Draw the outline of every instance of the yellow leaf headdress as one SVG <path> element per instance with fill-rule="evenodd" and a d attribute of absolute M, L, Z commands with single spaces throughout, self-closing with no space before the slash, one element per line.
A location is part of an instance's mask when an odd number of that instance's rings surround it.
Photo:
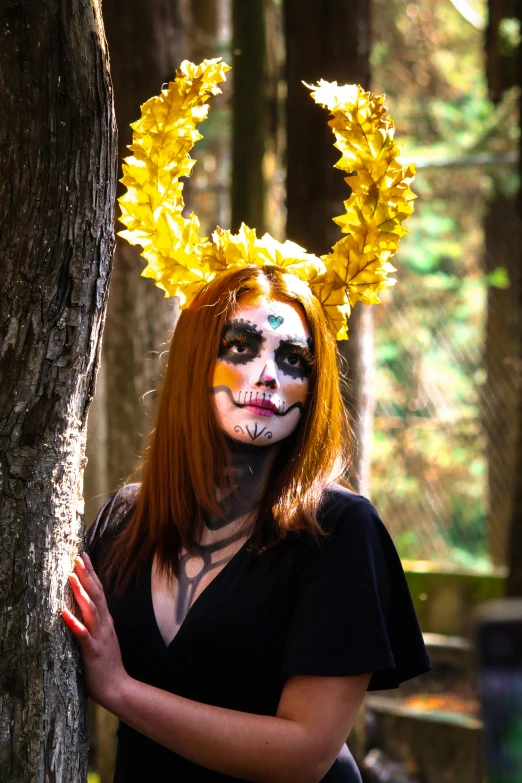
<path fill-rule="evenodd" d="M 335 166 L 346 172 L 351 194 L 344 204 L 347 213 L 334 219 L 346 236 L 339 240 L 328 255 L 316 257 L 291 241 L 280 243 L 267 234 L 257 239 L 256 232 L 243 224 L 236 235 L 218 227 L 210 239 L 199 236 L 199 220 L 193 212 L 187 219 L 183 215 L 184 203 L 180 178 L 189 175 L 195 162 L 188 154 L 200 136 L 196 126 L 207 117 L 209 96 L 222 92 L 218 86 L 230 68 L 219 59 L 204 61 L 197 66 L 187 61 L 182 63 L 174 81 L 157 96 L 143 104 L 141 118 L 133 124 L 133 142 L 123 167 L 126 192 L 119 200 L 122 212 L 120 219 L 127 229 L 119 233 L 132 244 L 142 246 L 147 265 L 142 275 L 153 279 L 167 296 L 179 296 L 182 308 L 187 307 L 201 288 L 223 271 L 249 265 L 276 264 L 306 281 L 322 304 L 334 327 L 337 339 L 347 339 L 347 318 L 357 300 L 369 304 L 379 303 L 378 293 L 396 282 L 387 276 L 395 270 L 390 261 L 406 231 L 401 223 L 412 214 L 414 195 L 409 187 L 416 171 L 413 165 L 405 166 L 401 160 L 401 147 L 393 140 L 394 126 L 383 104 L 384 98 L 365 91 L 359 86 L 323 82 L 309 87 L 314 100 L 331 111 L 330 125 L 342 156 Z"/>

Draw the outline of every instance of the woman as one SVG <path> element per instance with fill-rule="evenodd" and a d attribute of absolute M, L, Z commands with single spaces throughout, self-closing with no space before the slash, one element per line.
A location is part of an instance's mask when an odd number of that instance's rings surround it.
<path fill-rule="evenodd" d="M 123 488 L 102 510 L 90 535 L 89 552 L 102 577 L 103 589 L 87 554 L 78 559 L 70 583 L 83 615 L 82 623 L 65 609 L 63 616 L 80 644 L 89 695 L 121 719 L 115 781 L 300 781 L 357 781 L 361 780 L 345 744 L 366 689 L 389 688 L 430 668 L 400 562 L 388 534 L 368 501 L 336 483 L 345 467 L 344 422 L 334 340 L 320 304 L 305 283 L 275 266 L 232 270 L 210 283 L 181 315 L 171 343 L 168 367 L 159 400 L 156 424 L 145 462 L 143 484 Z"/>
<path fill-rule="evenodd" d="M 127 192 L 120 200 L 126 239 L 141 246 L 148 265 L 144 272 L 169 295 L 180 296 L 183 309 L 171 343 L 168 367 L 159 399 L 156 423 L 144 463 L 143 484 L 124 487 L 103 508 L 89 535 L 89 554 L 78 558 L 70 582 L 83 616 L 81 622 L 67 609 L 62 616 L 80 644 L 89 695 L 120 718 L 115 783 L 244 781 L 357 783 L 361 779 L 345 744 L 366 689 L 389 688 L 430 668 L 402 568 L 391 540 L 370 503 L 338 483 L 349 462 L 349 445 L 339 386 L 335 339 L 347 339 L 346 318 L 355 302 L 376 303 L 379 290 L 389 286 L 390 260 L 404 231 L 401 222 L 412 213 L 411 166 L 403 166 L 383 100 L 355 86 L 321 82 L 311 96 L 332 111 L 332 127 L 342 156 L 338 166 L 349 174 L 351 192 L 340 224 L 345 235 L 328 256 L 314 257 L 292 242 L 282 244 L 243 225 L 236 236 L 217 228 L 210 240 L 201 238 L 196 216 L 184 217 L 181 179 L 193 167 L 188 153 L 199 136 L 196 129 L 229 66 L 211 59 L 197 66 L 184 61 L 173 83 L 143 105 L 123 174 Z"/>

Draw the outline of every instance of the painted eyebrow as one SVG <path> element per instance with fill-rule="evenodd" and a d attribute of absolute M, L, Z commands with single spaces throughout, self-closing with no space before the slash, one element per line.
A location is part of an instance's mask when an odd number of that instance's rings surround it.
<path fill-rule="evenodd" d="M 242 319 L 233 319 L 225 324 L 224 331 L 231 329 L 235 329 L 244 331 L 259 339 L 264 340 L 263 335 L 263 331 L 258 329 L 256 324 L 253 324 L 249 321 Z"/>
<path fill-rule="evenodd" d="M 288 344 L 289 345 L 297 345 L 305 348 L 312 352 L 313 352 L 313 344 L 311 338 L 304 339 L 300 337 L 293 335 L 289 335 L 284 339 L 280 339 L 280 346 Z"/>

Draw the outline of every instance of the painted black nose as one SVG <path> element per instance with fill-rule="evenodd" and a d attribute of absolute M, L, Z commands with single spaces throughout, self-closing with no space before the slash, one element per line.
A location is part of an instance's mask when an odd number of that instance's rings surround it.
<path fill-rule="evenodd" d="M 273 361 L 269 360 L 265 365 L 255 385 L 259 387 L 274 389 L 279 389 L 279 382 L 277 376 L 277 372 L 275 364 Z"/>
<path fill-rule="evenodd" d="M 263 379 L 261 378 L 257 381 L 256 385 L 261 387 L 272 388 L 276 388 L 277 386 L 277 379 L 273 378 L 267 379 Z"/>

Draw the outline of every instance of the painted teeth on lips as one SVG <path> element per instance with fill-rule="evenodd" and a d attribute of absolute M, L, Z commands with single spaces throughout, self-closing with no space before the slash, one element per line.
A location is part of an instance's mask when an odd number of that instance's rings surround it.
<path fill-rule="evenodd" d="M 255 399 L 241 407 L 256 415 L 268 417 L 272 416 L 278 412 L 278 406 L 269 400 Z"/>

